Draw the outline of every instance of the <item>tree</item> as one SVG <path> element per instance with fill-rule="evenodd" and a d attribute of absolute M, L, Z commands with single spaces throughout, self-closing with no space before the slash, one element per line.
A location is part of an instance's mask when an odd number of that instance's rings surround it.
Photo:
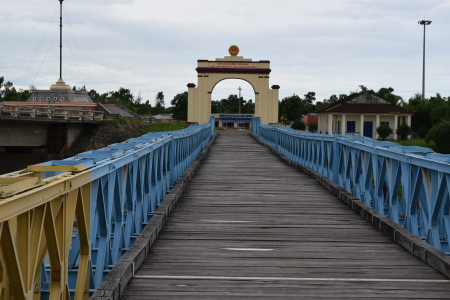
<path fill-rule="evenodd" d="M 312 133 L 313 133 L 317 132 L 318 128 L 318 123 L 313 121 L 309 123 L 308 127 L 308 131 Z"/>
<path fill-rule="evenodd" d="M 172 115 L 174 119 L 178 120 L 182 120 L 186 121 L 187 120 L 188 100 L 188 92 L 178 93 L 171 101 L 172 109 Z"/>
<path fill-rule="evenodd" d="M 312 91 L 308 92 L 308 93 L 304 95 L 304 101 L 309 104 L 313 104 L 316 99 L 315 94 L 315 92 L 311 92 Z"/>
<path fill-rule="evenodd" d="M 129 104 L 134 104 L 134 97 L 130 90 L 122 87 L 120 87 L 118 91 L 112 92 L 111 91 L 109 97 L 112 102 L 121 102 L 126 105 Z"/>
<path fill-rule="evenodd" d="M 409 99 L 409 103 L 405 106 L 409 109 L 414 111 L 414 115 L 412 117 L 411 123 L 411 127 L 414 133 L 420 137 L 425 137 L 426 135 L 432 127 L 431 121 L 429 117 L 430 112 L 430 108 L 427 104 L 428 101 L 423 99 L 421 94 L 417 93 L 415 96 Z"/>
<path fill-rule="evenodd" d="M 391 128 L 386 124 L 383 124 L 377 128 L 376 129 L 377 132 L 380 137 L 383 141 L 390 135 L 393 133 L 393 129 Z"/>
<path fill-rule="evenodd" d="M 400 96 L 393 94 L 394 89 L 392 87 L 386 88 L 382 87 L 384 88 L 380 88 L 376 94 L 385 99 L 389 101 L 394 104 L 398 104 L 399 102 L 403 102 L 403 98 Z"/>
<path fill-rule="evenodd" d="M 428 100 L 427 105 L 429 108 L 429 117 L 430 121 L 433 126 L 436 125 L 445 120 L 448 120 L 450 116 L 450 107 L 447 101 L 443 98 L 441 96 L 438 92 L 435 97 L 430 97 L 429 102 Z"/>
<path fill-rule="evenodd" d="M 450 121 L 446 120 L 433 127 L 429 132 L 426 137 L 426 140 L 428 143 L 432 141 L 436 144 L 436 146 L 435 150 L 440 153 L 446 154 L 450 154 L 450 138 L 449 140 L 450 132 Z"/>
<path fill-rule="evenodd" d="M 8 81 L 5 84 L 3 76 L 0 79 L 0 99 L 3 101 L 13 101 L 13 98 L 16 96 L 17 92 L 12 82 Z"/>
<path fill-rule="evenodd" d="M 148 115 L 152 114 L 151 106 L 147 104 L 142 104 L 137 107 L 136 112 L 138 114 Z"/>
<path fill-rule="evenodd" d="M 142 100 L 142 98 L 141 91 L 139 91 L 138 95 L 135 101 L 136 106 L 137 105 L 140 105 Z"/>
<path fill-rule="evenodd" d="M 412 131 L 410 126 L 408 126 L 404 121 L 397 129 L 397 135 L 399 135 L 401 140 L 405 140 L 408 139 L 408 135 L 410 135 Z"/>
<path fill-rule="evenodd" d="M 279 104 L 279 110 L 280 116 L 284 115 L 285 119 L 292 122 L 293 121 L 301 118 L 302 116 L 306 111 L 303 107 L 302 100 L 298 95 L 294 94 L 291 96 L 283 98 Z"/>
<path fill-rule="evenodd" d="M 306 126 L 303 121 L 299 118 L 297 119 L 291 124 L 291 128 L 297 130 L 305 130 L 306 128 Z"/>
<path fill-rule="evenodd" d="M 160 92 L 158 92 L 156 96 L 154 110 L 153 108 L 153 113 L 156 114 L 164 113 L 165 109 L 164 95 L 162 91 Z"/>

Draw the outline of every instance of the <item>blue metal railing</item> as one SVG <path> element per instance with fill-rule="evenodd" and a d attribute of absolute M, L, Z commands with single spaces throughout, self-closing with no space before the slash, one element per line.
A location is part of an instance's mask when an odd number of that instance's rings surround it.
<path fill-rule="evenodd" d="M 215 133 L 214 118 L 211 118 L 209 123 L 190 127 L 179 131 L 158 133 L 150 133 L 137 138 L 128 139 L 125 143 L 112 144 L 102 149 L 81 153 L 76 156 L 62 161 L 57 161 L 58 165 L 73 165 L 81 162 L 91 166 L 92 181 L 90 183 L 90 231 L 91 249 L 89 290 L 94 292 L 109 271 L 132 244 L 156 211 L 162 200 L 175 184 L 178 179 L 190 166 Z M 75 230 L 72 240 L 69 260 L 69 288 L 71 292 L 75 290 L 80 252 L 78 232 Z M 45 266 L 41 273 L 41 282 L 43 299 L 47 298 L 49 292 L 50 266 Z M 46 176 L 58 175 L 53 173 Z M 49 162 L 54 166 L 56 162 Z"/>
<path fill-rule="evenodd" d="M 315 134 L 297 131 L 286 127 L 274 127 L 260 124 L 259 118 L 253 118 L 252 123 L 252 133 L 262 141 L 272 146 L 289 159 L 308 167 L 330 179 L 361 200 L 366 204 L 410 231 L 430 244 L 450 255 L 449 237 L 450 233 L 450 221 L 449 217 L 450 209 L 450 155 L 434 153 L 431 149 L 413 146 L 401 146 L 393 142 L 377 141 L 369 138 L 358 136 L 331 135 Z"/>

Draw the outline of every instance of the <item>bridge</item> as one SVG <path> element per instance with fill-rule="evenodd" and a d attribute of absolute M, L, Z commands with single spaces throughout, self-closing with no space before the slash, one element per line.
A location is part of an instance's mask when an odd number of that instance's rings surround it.
<path fill-rule="evenodd" d="M 150 134 L 99 150 L 82 153 L 73 158 L 30 166 L 24 170 L 0 176 L 0 254 L 1 264 L 0 299 L 17 299 L 87 299 L 91 293 L 93 299 L 202 298 L 254 297 L 313 298 L 448 298 L 450 290 L 448 232 L 450 158 L 419 147 L 401 147 L 394 143 L 377 141 L 357 136 L 338 136 L 311 134 L 264 125 L 256 117 L 252 125 L 252 136 L 243 131 L 214 133 L 214 121 L 178 132 Z"/>

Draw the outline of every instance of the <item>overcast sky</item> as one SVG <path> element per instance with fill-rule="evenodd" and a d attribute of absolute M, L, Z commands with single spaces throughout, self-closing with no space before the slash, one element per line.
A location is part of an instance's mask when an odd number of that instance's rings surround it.
<path fill-rule="evenodd" d="M 417 23 L 422 19 L 432 20 L 432 24 L 426 27 L 426 95 L 450 96 L 450 0 L 260 0 L 168 0 L 160 1 L 138 0 L 64 0 L 63 5 L 63 79 L 69 84 L 94 89 L 101 93 L 128 87 L 136 97 L 140 91 L 143 98 L 153 104 L 158 91 L 164 91 L 166 106 L 177 93 L 187 91 L 187 83 L 197 83 L 197 59 L 214 60 L 228 55 L 228 47 L 234 44 L 240 47 L 239 56 L 256 60 L 269 60 L 271 64 L 270 85 L 280 85 L 280 99 L 293 94 L 303 95 L 310 91 L 316 92 L 317 100 L 357 90 L 360 84 L 376 90 L 382 87 L 393 87 L 396 93 L 406 100 L 422 90 L 423 27 Z M 0 12 L 0 76 L 22 88 L 33 85 L 40 89 L 48 89 L 59 77 L 59 0 L 38 0 L 10 1 L 2 0 Z M 237 94 L 240 85 L 244 99 L 254 99 L 253 89 L 247 82 L 240 80 L 224 80 L 213 91 L 213 99 L 225 98 L 230 94 Z"/>

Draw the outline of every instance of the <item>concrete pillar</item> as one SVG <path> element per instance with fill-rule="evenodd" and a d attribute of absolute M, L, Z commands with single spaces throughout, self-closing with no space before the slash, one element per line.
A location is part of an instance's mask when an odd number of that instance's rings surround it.
<path fill-rule="evenodd" d="M 361 133 L 358 133 L 362 136 L 363 136 L 364 124 L 364 116 L 365 115 L 361 114 L 360 119 L 360 125 L 359 132 Z"/>
<path fill-rule="evenodd" d="M 376 130 L 376 127 L 377 129 L 380 125 L 380 115 L 378 114 L 376 114 L 375 130 L 375 139 L 379 139 L 379 136 Z"/>
<path fill-rule="evenodd" d="M 393 136 L 394 140 L 397 140 L 398 136 L 397 138 L 398 121 L 398 115 L 394 115 L 394 132 Z"/>
<path fill-rule="evenodd" d="M 333 120 L 333 114 L 329 114 L 328 117 L 327 122 L 328 120 L 327 128 L 328 134 L 333 134 L 332 128 Z"/>
<path fill-rule="evenodd" d="M 342 127 L 341 125 L 342 134 L 345 135 L 347 130 L 346 121 L 346 114 L 342 114 Z"/>

